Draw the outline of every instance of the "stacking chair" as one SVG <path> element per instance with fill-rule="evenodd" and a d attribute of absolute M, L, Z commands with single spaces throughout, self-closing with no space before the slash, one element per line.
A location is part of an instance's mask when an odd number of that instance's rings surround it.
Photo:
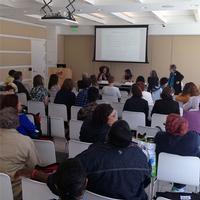
<path fill-rule="evenodd" d="M 172 154 L 164 153 L 160 153 L 159 156 L 158 160 L 157 179 L 159 181 L 163 181 L 167 182 L 178 183 L 188 185 L 195 186 L 197 191 L 199 190 L 200 182 L 200 159 L 197 157 L 185 156 L 181 156 Z M 158 190 L 159 192 L 159 187 Z"/>
<path fill-rule="evenodd" d="M 151 127 L 155 128 L 153 127 L 160 127 L 164 132 L 165 128 L 165 125 L 164 125 L 166 121 L 166 119 L 168 115 L 154 113 L 152 116 L 151 125 Z"/>
<path fill-rule="evenodd" d="M 77 120 L 77 116 L 79 111 L 82 107 L 78 106 L 72 106 L 71 109 L 71 119 Z"/>
<path fill-rule="evenodd" d="M 51 135 L 52 137 L 65 139 L 65 133 L 64 122 L 63 118 L 57 117 L 50 117 L 51 131 Z"/>
<path fill-rule="evenodd" d="M 88 149 L 88 148 L 91 144 L 92 143 L 88 143 L 75 140 L 69 140 L 69 158 L 71 158 L 75 157 L 82 152 Z"/>
<path fill-rule="evenodd" d="M 47 183 L 43 183 L 26 178 L 22 178 L 22 199 L 25 200 L 43 200 L 58 199 L 58 197 L 52 193 L 46 184 Z M 6 198 L 5 200 L 7 200 Z"/>
<path fill-rule="evenodd" d="M 40 113 L 40 116 L 46 116 L 45 110 L 45 106 L 43 102 L 33 101 L 28 101 L 28 112 L 31 113 L 35 114 Z"/>
<path fill-rule="evenodd" d="M 48 116 L 51 117 L 57 117 L 64 118 L 62 119 L 66 122 L 68 121 L 67 110 L 66 105 L 62 104 L 49 103 L 48 106 Z"/>
<path fill-rule="evenodd" d="M 53 142 L 48 140 L 38 140 L 34 139 L 33 141 L 34 141 L 35 146 L 38 153 L 39 159 L 40 161 L 40 165 L 47 166 L 45 165 L 49 165 L 55 163 L 56 163 L 56 158 L 55 147 Z"/>
<path fill-rule="evenodd" d="M 48 121 L 46 116 L 42 117 L 40 117 L 40 121 L 41 129 L 43 135 L 47 135 L 48 133 Z"/>
<path fill-rule="evenodd" d="M 128 96 L 128 92 L 126 91 L 120 91 L 122 98 L 124 97 L 125 98 L 129 97 Z"/>
<path fill-rule="evenodd" d="M 27 97 L 25 93 L 17 93 L 18 98 L 20 103 L 25 106 L 27 106 Z"/>
<path fill-rule="evenodd" d="M 116 199 L 107 197 L 99 195 L 89 191 L 86 191 L 84 195 L 84 199 L 91 200 L 118 200 Z"/>
<path fill-rule="evenodd" d="M 13 200 L 13 195 L 11 182 L 10 178 L 7 174 L 1 173 L 0 174 L 0 199 L 3 200 Z"/>
<path fill-rule="evenodd" d="M 107 104 L 111 104 L 107 101 L 103 100 L 97 100 L 96 103 L 99 104 L 105 104 L 103 103 Z"/>
<path fill-rule="evenodd" d="M 122 114 L 124 105 L 124 103 L 118 102 L 113 102 L 112 105 L 113 108 L 117 111 L 119 119 L 120 118 L 122 118 Z"/>
<path fill-rule="evenodd" d="M 118 98 L 113 96 L 108 95 L 104 95 L 103 93 L 102 98 L 102 100 L 111 104 L 114 102 L 118 102 Z"/>
<path fill-rule="evenodd" d="M 74 119 L 70 120 L 69 124 L 70 138 L 75 140 L 79 140 L 80 133 L 81 127 L 83 123 L 83 121 L 77 120 L 72 120 Z"/>
<path fill-rule="evenodd" d="M 137 130 L 137 127 L 140 126 L 145 126 L 145 114 L 141 112 L 135 112 L 127 111 L 123 111 L 122 114 L 122 119 L 126 121 L 129 125 L 132 131 L 133 130 Z"/>

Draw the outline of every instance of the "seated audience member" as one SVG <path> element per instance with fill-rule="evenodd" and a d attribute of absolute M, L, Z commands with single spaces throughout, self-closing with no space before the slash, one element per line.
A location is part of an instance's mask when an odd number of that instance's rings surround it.
<path fill-rule="evenodd" d="M 3 94 L 7 95 L 5 94 L 15 94 L 15 88 L 10 85 L 7 85 L 5 88 L 5 89 L 3 93 Z"/>
<path fill-rule="evenodd" d="M 115 87 L 114 84 L 114 77 L 112 76 L 111 75 L 108 79 L 109 84 L 108 86 L 104 86 L 102 89 L 102 95 L 112 96 L 115 97 L 119 102 L 121 98 L 121 94 L 119 88 Z"/>
<path fill-rule="evenodd" d="M 200 142 L 200 135 L 193 131 L 188 131 L 188 121 L 182 117 L 176 114 L 170 114 L 167 118 L 165 128 L 166 126 L 166 132 L 160 132 L 156 135 L 155 139 L 156 147 L 156 152 L 157 156 L 162 152 L 179 155 L 184 156 L 195 156 L 200 157 L 200 150 L 199 146 Z M 184 185 L 178 184 L 174 184 L 174 187 L 171 189 L 174 191 L 183 192 L 184 190 Z"/>
<path fill-rule="evenodd" d="M 58 169 L 55 173 L 51 174 L 44 173 L 38 170 L 34 169 L 27 169 L 27 168 L 16 171 L 15 178 L 18 178 L 24 176 L 28 178 L 31 178 L 38 181 L 46 183 L 50 190 L 56 195 L 60 197 L 60 200 L 81 200 L 83 196 L 87 184 L 87 180 L 85 170 L 84 170 L 82 165 L 78 159 L 68 159 L 59 165 Z"/>
<path fill-rule="evenodd" d="M 199 91 L 197 87 L 193 82 L 188 82 L 190 83 L 186 83 L 181 94 L 180 94 L 175 97 L 176 101 L 182 102 L 184 104 L 188 102 L 190 98 L 190 97 L 197 96 L 199 95 Z"/>
<path fill-rule="evenodd" d="M 57 74 L 51 74 L 49 79 L 48 88 L 48 92 L 49 90 L 50 97 L 55 98 L 57 93 L 60 89 L 59 82 L 58 84 L 59 78 Z"/>
<path fill-rule="evenodd" d="M 7 107 L 0 110 L 0 173 L 4 173 L 9 175 L 11 179 L 13 189 L 14 197 L 15 200 L 21 200 L 21 180 L 19 179 L 14 179 L 14 175 L 18 170 L 23 168 L 25 167 L 34 168 L 36 164 L 40 164 L 38 159 L 33 141 L 29 137 L 25 136 L 22 135 L 17 132 L 16 129 L 19 125 L 19 119 L 18 114 L 16 109 L 11 107 Z"/>
<path fill-rule="evenodd" d="M 74 93 L 73 91 L 72 93 L 73 87 L 73 83 L 72 79 L 65 79 L 65 80 L 62 85 L 61 89 L 58 91 L 54 101 L 54 103 L 58 104 L 62 104 L 66 105 L 67 109 L 68 120 L 72 119 L 71 118 L 71 106 L 75 105 L 76 97 Z"/>
<path fill-rule="evenodd" d="M 99 89 L 99 85 L 98 84 L 96 75 L 91 75 L 90 77 L 91 83 L 91 87 L 95 87 L 95 88 Z"/>
<path fill-rule="evenodd" d="M 33 101 L 37 101 L 44 102 L 45 105 L 49 104 L 48 103 L 49 98 L 48 97 L 48 91 L 44 86 L 44 78 L 40 75 L 39 74 L 37 75 L 33 78 L 33 88 L 31 90 L 30 94 L 31 98 Z"/>
<path fill-rule="evenodd" d="M 98 104 L 96 103 L 97 102 L 95 101 L 99 99 L 99 91 L 98 89 L 94 87 L 90 87 L 88 90 L 88 104 L 84 107 L 79 110 L 77 118 L 79 119 L 77 120 L 81 120 L 83 121 L 90 117 L 91 117 L 91 116 Z"/>
<path fill-rule="evenodd" d="M 189 125 L 189 131 L 195 131 L 199 133 L 200 135 L 200 108 L 199 110 L 191 111 L 185 111 L 183 115 L 184 118 L 188 121 Z"/>
<path fill-rule="evenodd" d="M 136 84 L 140 87 L 142 91 L 142 95 L 143 99 L 145 99 L 148 103 L 148 105 L 153 105 L 153 101 L 152 96 L 150 92 L 145 91 L 145 81 L 144 77 L 140 76 L 138 78 L 137 76 Z"/>
<path fill-rule="evenodd" d="M 22 76 L 22 72 L 20 71 L 16 71 L 14 75 L 14 79 L 13 83 L 17 86 L 18 90 L 18 93 L 25 93 L 28 100 L 29 100 L 31 99 L 28 91 L 22 82 L 23 78 Z"/>
<path fill-rule="evenodd" d="M 120 120 L 113 124 L 108 135 L 108 142 L 101 144 L 94 144 L 90 146 L 87 150 L 77 156 L 82 163 L 86 171 L 88 180 L 87 189 L 88 190 L 97 194 L 113 198 L 128 200 L 135 199 L 146 200 L 148 199 L 147 195 L 144 190 L 150 182 L 151 169 L 150 168 L 147 161 L 147 158 L 140 148 L 132 142 L 132 133 L 126 121 Z"/>
<path fill-rule="evenodd" d="M 125 84 L 128 83 L 132 83 L 132 79 L 133 77 L 132 73 L 130 69 L 127 69 L 123 72 L 125 72 L 124 77 Z"/>
<path fill-rule="evenodd" d="M 153 69 L 150 73 L 150 76 L 148 78 L 148 86 L 147 91 L 152 93 L 154 91 L 158 88 L 159 84 L 159 79 L 156 71 L 154 70 Z"/>
<path fill-rule="evenodd" d="M 81 91 L 79 91 L 79 92 L 76 99 L 75 105 L 78 106 L 82 107 L 87 105 L 88 101 L 88 90 L 91 84 L 91 80 L 89 79 L 84 79 L 83 82 L 83 87 Z"/>
<path fill-rule="evenodd" d="M 130 98 L 125 102 L 123 110 L 126 111 L 143 112 L 145 114 L 146 118 L 146 123 L 147 121 L 147 120 L 149 112 L 148 102 L 142 98 L 142 92 L 140 88 L 135 84 L 133 84 L 132 87 L 132 97 Z"/>
<path fill-rule="evenodd" d="M 160 96 L 164 88 L 167 87 L 168 83 L 168 78 L 164 77 L 163 76 L 160 80 L 160 86 L 152 92 L 152 97 L 154 104 L 155 102 L 155 101 L 160 99 L 161 97 Z"/>
<path fill-rule="evenodd" d="M 78 91 L 82 89 L 84 89 L 84 81 L 88 79 L 89 77 L 88 73 L 83 73 L 82 75 L 82 79 L 78 81 L 77 82 Z"/>
<path fill-rule="evenodd" d="M 200 107 L 200 95 L 198 96 L 196 96 L 190 97 L 189 101 L 183 105 L 183 110 L 186 111 L 198 111 Z"/>
<path fill-rule="evenodd" d="M 17 86 L 13 83 L 14 79 L 14 74 L 17 72 L 14 70 L 10 70 L 8 73 L 8 77 L 6 77 L 6 79 L 4 83 L 5 83 L 5 86 L 11 86 L 14 90 L 14 92 L 18 92 L 18 90 Z"/>
<path fill-rule="evenodd" d="M 39 132 L 36 127 L 28 118 L 25 113 L 20 113 L 22 109 L 21 105 L 18 99 L 18 96 L 14 94 L 7 94 L 9 95 L 4 95 L 2 99 L 1 105 L 1 109 L 5 108 L 10 107 L 14 108 L 19 114 L 19 126 L 17 127 L 17 131 L 23 135 L 28 136 L 32 138 L 38 138 L 38 134 Z"/>
<path fill-rule="evenodd" d="M 164 88 L 161 94 L 161 99 L 156 101 L 153 107 L 152 112 L 151 114 L 156 113 L 161 114 L 165 114 L 167 115 L 173 113 L 180 114 L 180 111 L 178 102 L 174 101 L 173 98 L 172 93 L 173 95 L 173 89 L 172 89 L 168 86 Z"/>
<path fill-rule="evenodd" d="M 98 78 L 98 81 L 108 81 L 109 76 L 110 78 L 109 68 L 106 66 L 102 66 L 99 68 L 99 72 L 97 80 Z"/>
<path fill-rule="evenodd" d="M 83 122 L 80 133 L 80 140 L 83 142 L 94 143 L 101 142 L 105 142 L 106 138 L 107 135 L 112 125 L 116 120 L 116 111 L 109 105 L 111 104 L 101 104 L 97 106 L 92 115 L 91 119 L 88 119 Z"/>
<path fill-rule="evenodd" d="M 139 82 L 144 82 L 145 84 L 145 78 L 142 76 L 138 76 L 136 79 L 136 83 Z"/>

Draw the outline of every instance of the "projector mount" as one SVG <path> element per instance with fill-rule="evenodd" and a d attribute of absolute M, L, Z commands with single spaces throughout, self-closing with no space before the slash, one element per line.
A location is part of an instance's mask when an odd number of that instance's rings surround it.
<path fill-rule="evenodd" d="M 47 0 L 43 0 L 44 5 L 41 7 L 41 11 L 43 11 L 45 15 L 40 19 L 65 19 L 73 21 L 76 21 L 73 14 L 75 11 L 75 7 L 74 9 L 73 2 L 74 4 L 75 0 L 67 0 L 68 2 L 67 6 L 65 7 L 66 11 L 63 12 L 63 15 L 60 11 L 56 12 L 53 12 L 53 10 L 50 5 L 53 1 L 54 0 L 48 0 L 48 3 Z"/>

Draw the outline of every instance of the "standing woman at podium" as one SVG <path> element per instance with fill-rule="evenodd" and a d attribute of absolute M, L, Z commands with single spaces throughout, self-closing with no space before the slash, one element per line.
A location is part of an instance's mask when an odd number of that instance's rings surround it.
<path fill-rule="evenodd" d="M 107 81 L 110 76 L 109 69 L 107 66 L 102 66 L 99 68 L 98 81 Z"/>

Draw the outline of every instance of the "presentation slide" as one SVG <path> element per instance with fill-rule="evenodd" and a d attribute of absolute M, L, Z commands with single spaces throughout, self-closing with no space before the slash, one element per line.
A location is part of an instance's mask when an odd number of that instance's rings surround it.
<path fill-rule="evenodd" d="M 144 25 L 146 26 L 132 26 L 110 27 L 95 27 L 96 31 L 95 52 L 95 60 L 98 61 L 104 61 L 135 62 L 143 62 L 143 63 L 147 62 L 147 56 L 146 58 L 147 52 L 147 42 L 148 26 Z"/>

